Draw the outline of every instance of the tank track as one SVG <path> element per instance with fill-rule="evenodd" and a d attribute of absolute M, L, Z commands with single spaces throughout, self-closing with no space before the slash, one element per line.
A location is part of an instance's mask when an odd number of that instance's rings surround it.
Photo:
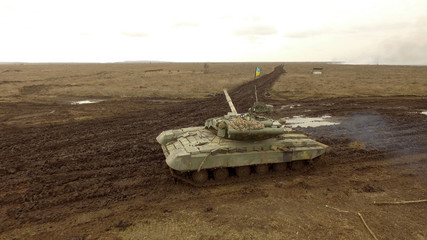
<path fill-rule="evenodd" d="M 183 182 L 196 187 L 209 187 L 225 185 L 231 184 L 248 182 L 256 180 L 267 179 L 279 176 L 283 176 L 288 174 L 292 171 L 297 172 L 302 172 L 306 171 L 311 167 L 312 167 L 314 163 L 318 161 L 318 158 L 310 160 L 300 160 L 304 162 L 304 167 L 300 169 L 296 170 L 290 168 L 291 163 L 290 161 L 287 169 L 279 172 L 269 169 L 269 172 L 265 174 L 260 174 L 252 172 L 248 177 L 229 176 L 226 180 L 219 181 L 212 178 L 208 179 L 206 182 L 200 183 L 194 182 L 189 173 L 181 173 L 171 168 L 169 168 L 171 175 L 176 179 Z M 233 172 L 234 168 L 229 166 L 229 171 Z"/>

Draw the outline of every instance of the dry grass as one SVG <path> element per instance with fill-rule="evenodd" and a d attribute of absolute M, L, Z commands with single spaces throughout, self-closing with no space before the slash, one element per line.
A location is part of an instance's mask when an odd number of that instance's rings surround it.
<path fill-rule="evenodd" d="M 280 63 L 209 63 L 209 73 L 204 74 L 204 63 L 122 63 L 118 64 L 0 64 L 0 101 L 7 102 L 55 102 L 65 99 L 88 98 L 164 97 L 181 98 L 199 98 L 211 93 L 219 92 L 224 88 L 230 89 L 253 79 L 254 70 L 256 66 L 260 67 L 263 75 L 270 72 Z M 274 86 L 272 91 L 273 97 L 287 99 L 322 98 L 356 96 L 385 96 L 406 95 L 427 96 L 427 67 L 405 66 L 367 66 L 343 65 L 320 63 L 289 63 L 284 66 L 288 73 L 282 76 Z M 311 71 L 313 67 L 324 67 L 324 75 L 313 75 Z"/>
<path fill-rule="evenodd" d="M 245 82 L 252 80 L 256 65 L 262 68 L 264 73 L 271 72 L 277 64 L 273 63 L 209 63 L 209 73 L 204 74 L 204 63 L 143 63 L 139 64 L 30 64 L 0 65 L 0 101 L 49 101 L 57 98 L 92 97 L 102 98 L 107 97 L 117 98 L 130 97 L 161 97 L 184 98 L 199 98 L 211 93 L 219 92 L 224 88 L 232 88 Z"/>
<path fill-rule="evenodd" d="M 349 65 L 309 63 L 301 63 L 297 64 L 286 64 L 287 75 L 281 76 L 278 82 L 274 85 L 272 93 L 275 98 L 292 99 L 303 99 L 308 98 L 315 99 L 339 97 L 376 96 L 400 96 L 404 95 L 427 96 L 427 66 L 400 66 L 354 65 Z M 313 75 L 311 71 L 314 67 L 323 67 L 323 75 Z"/>

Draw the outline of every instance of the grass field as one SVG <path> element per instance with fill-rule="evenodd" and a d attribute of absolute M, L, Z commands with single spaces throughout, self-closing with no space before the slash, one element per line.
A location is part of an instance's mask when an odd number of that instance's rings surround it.
<path fill-rule="evenodd" d="M 329 64 L 301 63 L 299 64 L 287 64 L 286 67 L 288 74 L 281 76 L 279 80 L 273 87 L 273 95 L 276 98 L 293 99 L 316 99 L 340 97 L 390 96 L 427 96 L 427 66 L 392 66 L 370 65 L 351 65 Z M 313 75 L 311 71 L 313 67 L 323 67 L 323 75 Z"/>
<path fill-rule="evenodd" d="M 205 73 L 204 63 L 122 63 L 118 64 L 0 64 L 0 102 L 60 102 L 72 99 L 98 98 L 160 97 L 183 98 L 198 98 L 221 91 L 224 87 L 230 89 L 253 79 L 255 67 L 260 67 L 262 75 L 270 72 L 280 63 L 208 63 L 208 73 Z M 284 65 L 288 73 L 282 76 L 272 89 L 273 98 L 290 99 L 323 98 L 357 96 L 387 96 L 406 95 L 427 96 L 427 66 L 376 66 L 348 65 L 317 63 L 288 63 Z M 312 75 L 312 67 L 323 67 L 323 75 Z"/>
<path fill-rule="evenodd" d="M 272 63 L 259 64 L 253 63 L 207 63 L 209 67 L 206 74 L 204 63 L 147 63 L 145 64 L 30 64 L 0 65 L 0 101 L 55 101 L 68 98 L 79 97 L 114 98 L 139 97 L 161 97 L 184 98 L 194 98 L 203 97 L 208 94 L 218 92 L 225 88 L 232 88 L 244 82 L 252 80 L 256 65 L 262 68 L 263 73 L 271 72 L 276 64 Z"/>

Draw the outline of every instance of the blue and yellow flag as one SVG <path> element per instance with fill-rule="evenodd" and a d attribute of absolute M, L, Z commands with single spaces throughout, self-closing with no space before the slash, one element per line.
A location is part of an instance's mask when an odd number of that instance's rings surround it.
<path fill-rule="evenodd" d="M 256 74 L 254 75 L 259 76 L 260 74 L 260 70 L 257 66 L 256 69 Z"/>

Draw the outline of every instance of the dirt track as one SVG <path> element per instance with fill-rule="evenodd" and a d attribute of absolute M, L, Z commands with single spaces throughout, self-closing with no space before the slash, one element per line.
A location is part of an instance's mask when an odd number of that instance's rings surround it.
<path fill-rule="evenodd" d="M 69 112 L 77 106 L 14 103 L 1 105 L 1 109 L 7 113 L 2 121 L 0 137 L 0 238 L 20 237 L 37 239 L 56 238 L 94 239 L 122 236 L 121 230 L 132 224 L 137 228 L 141 218 L 169 222 L 173 214 L 182 217 L 181 209 L 198 212 L 206 203 L 218 210 L 217 215 L 224 211 L 224 217 L 211 217 L 213 226 L 226 226 L 234 232 L 241 232 L 243 236 L 250 223 L 256 231 L 265 233 L 267 237 L 284 236 L 291 238 L 354 238 L 367 239 L 369 235 L 357 217 L 347 215 L 324 205 L 330 205 L 351 211 L 363 211 L 370 219 L 369 224 L 382 239 L 427 239 L 426 204 L 386 207 L 370 206 L 373 200 L 411 200 L 427 198 L 427 116 L 418 113 L 427 106 L 427 99 L 420 97 L 353 98 L 312 101 L 284 102 L 265 99 L 264 94 L 284 70 L 279 66 L 273 72 L 255 81 L 260 99 L 275 105 L 275 117 L 293 116 L 302 114 L 316 116 L 327 114 L 341 120 L 341 125 L 303 129 L 314 138 L 331 146 L 332 150 L 325 160 L 302 172 L 290 172 L 283 176 L 277 176 L 234 186 L 223 186 L 210 189 L 197 189 L 180 182 L 175 183 L 164 164 L 164 157 L 155 138 L 162 130 L 203 124 L 204 119 L 223 114 L 229 110 L 223 95 L 203 100 L 173 101 L 166 99 L 146 99 L 105 102 L 79 107 L 88 111 L 100 112 L 100 118 L 51 124 L 54 120 L 67 118 Z M 253 101 L 253 81 L 231 90 L 230 94 L 239 112 L 245 111 Z M 23 123 L 12 126 L 4 124 L 18 109 L 24 112 L 26 108 L 39 113 L 37 126 L 25 127 Z M 290 229 L 271 226 L 272 221 L 282 225 L 284 220 L 269 212 L 282 210 L 291 216 L 285 216 Z M 213 234 L 194 235 L 198 238 L 226 238 L 226 231 Z M 253 216 L 260 214 L 260 222 L 241 219 L 243 215 Z M 228 226 L 231 216 L 240 219 L 235 227 Z M 253 213 L 249 210 L 256 201 L 261 212 Z M 113 109 L 120 114 L 105 114 L 101 109 Z M 280 108 L 286 104 L 301 104 L 294 108 Z M 81 220 L 82 215 L 91 214 L 88 221 Z M 280 201 L 293 208 L 285 210 Z M 242 204 L 240 213 L 233 204 Z M 48 115 L 53 108 L 56 116 Z M 233 205 L 233 211 L 226 208 Z"/>

